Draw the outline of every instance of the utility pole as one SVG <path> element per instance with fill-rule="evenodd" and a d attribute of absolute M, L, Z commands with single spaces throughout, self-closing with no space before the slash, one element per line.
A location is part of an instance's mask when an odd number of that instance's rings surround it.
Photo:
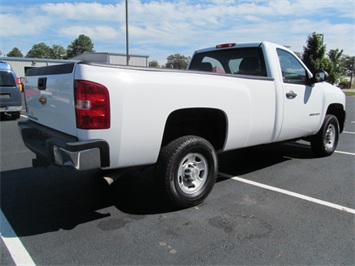
<path fill-rule="evenodd" d="M 125 4 L 126 18 L 126 57 L 127 67 L 129 64 L 129 41 L 128 37 L 129 39 L 128 26 L 128 0 L 125 0 Z"/>
<path fill-rule="evenodd" d="M 353 84 L 353 78 L 355 71 L 354 60 L 355 62 L 355 56 L 353 56 L 352 59 L 352 66 L 350 80 L 350 84 L 349 89 L 351 89 Z"/>

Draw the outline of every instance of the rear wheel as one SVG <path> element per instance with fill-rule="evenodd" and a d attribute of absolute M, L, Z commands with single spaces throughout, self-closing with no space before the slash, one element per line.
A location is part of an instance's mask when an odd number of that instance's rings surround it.
<path fill-rule="evenodd" d="M 166 145 L 161 151 L 157 165 L 157 173 L 164 186 L 166 192 L 171 201 L 176 207 L 183 208 L 191 207 L 200 204 L 209 194 L 213 187 L 217 177 L 218 165 L 216 152 L 212 145 L 205 139 L 195 136 L 186 136 L 177 139 Z"/>
<path fill-rule="evenodd" d="M 311 146 L 313 151 L 315 155 L 320 157 L 329 156 L 334 152 L 337 146 L 339 137 L 339 123 L 336 117 L 333 115 L 328 114 L 326 116 L 322 126 L 318 133 L 311 138 Z"/>
<path fill-rule="evenodd" d="M 20 112 L 13 112 L 12 114 L 11 112 L 11 117 L 16 120 L 17 119 L 19 119 L 21 114 Z"/>

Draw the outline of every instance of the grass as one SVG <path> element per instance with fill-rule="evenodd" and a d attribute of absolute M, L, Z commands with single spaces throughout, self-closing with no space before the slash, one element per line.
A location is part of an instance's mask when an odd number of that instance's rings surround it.
<path fill-rule="evenodd" d="M 344 92 L 346 96 L 355 96 L 355 92 L 348 92 L 346 91 Z"/>

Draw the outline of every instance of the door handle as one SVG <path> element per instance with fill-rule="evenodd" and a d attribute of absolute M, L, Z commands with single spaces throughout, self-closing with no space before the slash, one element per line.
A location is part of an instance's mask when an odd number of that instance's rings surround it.
<path fill-rule="evenodd" d="M 286 93 L 286 97 L 289 99 L 293 99 L 298 95 L 293 91 L 292 90 Z"/>

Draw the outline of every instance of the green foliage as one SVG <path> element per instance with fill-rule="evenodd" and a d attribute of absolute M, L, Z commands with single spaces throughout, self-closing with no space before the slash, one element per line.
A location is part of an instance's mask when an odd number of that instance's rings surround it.
<path fill-rule="evenodd" d="M 350 81 L 346 79 L 342 79 L 339 83 L 338 85 L 340 88 L 344 88 L 345 89 L 350 88 Z"/>
<path fill-rule="evenodd" d="M 324 70 L 328 72 L 329 76 L 328 81 L 330 83 L 335 84 L 339 82 L 342 76 L 353 76 L 354 72 L 353 66 L 354 62 L 353 57 L 343 55 L 343 50 L 333 49 L 328 52 L 326 58 L 326 46 L 323 41 L 323 35 L 314 32 L 308 36 L 307 43 L 306 47 L 304 47 L 304 52 L 302 56 L 302 59 L 312 73 L 315 74 L 320 71 Z"/>
<path fill-rule="evenodd" d="M 48 59 L 51 58 L 51 47 L 42 42 L 34 45 L 33 45 L 32 49 L 28 51 L 28 52 L 26 55 L 27 58 L 44 58 Z"/>
<path fill-rule="evenodd" d="M 149 67 L 152 67 L 159 68 L 160 66 L 158 62 L 159 61 L 154 60 L 149 62 Z"/>
<path fill-rule="evenodd" d="M 179 54 L 175 54 L 167 57 L 167 62 L 165 65 L 166 68 L 181 69 L 187 69 L 190 59 L 190 57 L 187 57 Z"/>
<path fill-rule="evenodd" d="M 84 52 L 93 52 L 94 45 L 89 37 L 84 35 L 81 35 L 76 39 L 69 45 L 67 50 L 60 45 L 54 45 L 51 47 L 42 42 L 38 44 L 33 45 L 32 49 L 27 52 L 26 56 L 28 58 L 34 58 L 57 59 L 65 59 L 73 57 Z"/>
<path fill-rule="evenodd" d="M 344 91 L 345 95 L 348 96 L 355 96 L 355 92 L 349 91 Z"/>
<path fill-rule="evenodd" d="M 302 54 L 300 52 L 294 51 L 294 52 L 297 56 L 298 58 L 302 60 Z"/>
<path fill-rule="evenodd" d="M 23 57 L 23 55 L 21 51 L 20 52 L 19 48 L 15 47 L 6 55 L 9 57 Z"/>
<path fill-rule="evenodd" d="M 70 58 L 74 57 L 85 52 L 94 52 L 94 45 L 89 37 L 83 34 L 80 34 L 78 38 L 73 41 L 67 48 L 67 57 Z"/>
<path fill-rule="evenodd" d="M 66 51 L 62 46 L 58 45 L 53 45 L 51 48 L 51 57 L 49 58 L 54 59 L 65 59 L 66 57 Z"/>
<path fill-rule="evenodd" d="M 62 59 L 66 58 L 66 52 L 64 48 L 62 46 L 58 45 L 54 45 L 51 47 L 42 42 L 41 43 L 33 45 L 32 49 L 26 54 L 27 59 L 28 58 L 35 58 L 54 59 Z"/>
<path fill-rule="evenodd" d="M 318 71 L 325 70 L 328 63 L 326 59 L 325 58 L 326 50 L 326 46 L 323 42 L 323 35 L 313 32 L 312 34 L 308 36 L 307 44 L 304 48 L 302 59 L 309 69 L 313 74 L 317 73 Z"/>
<path fill-rule="evenodd" d="M 328 73 L 329 74 L 328 81 L 329 83 L 334 84 L 338 82 L 343 73 L 343 68 L 341 62 L 341 58 L 343 51 L 343 50 L 336 49 L 334 50 L 330 50 L 328 53 L 328 65 L 325 69 Z"/>
<path fill-rule="evenodd" d="M 355 60 L 355 56 L 351 56 L 353 57 L 347 55 L 343 55 L 342 58 L 341 62 L 343 69 L 344 75 L 346 75 L 350 76 L 355 74 L 355 65 L 354 67 Z"/>

